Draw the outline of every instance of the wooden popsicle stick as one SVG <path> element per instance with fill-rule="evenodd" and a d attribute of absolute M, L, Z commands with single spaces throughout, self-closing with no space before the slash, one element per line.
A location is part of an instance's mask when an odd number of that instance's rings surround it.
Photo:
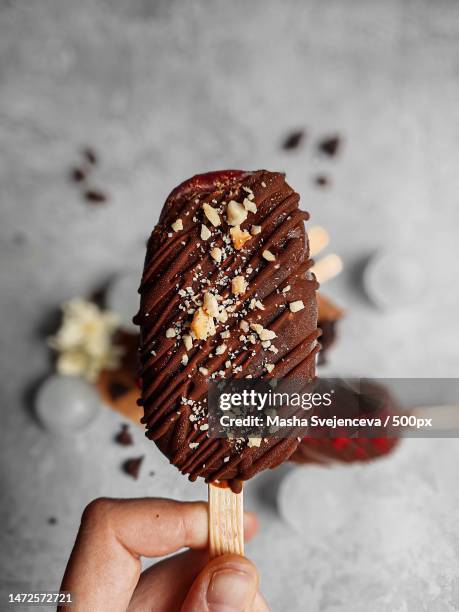
<path fill-rule="evenodd" d="M 321 251 L 329 244 L 330 240 L 330 236 L 326 229 L 320 226 L 312 226 L 307 231 L 309 242 L 310 257 L 313 257 Z"/>
<path fill-rule="evenodd" d="M 312 266 L 311 270 L 315 275 L 320 284 L 324 283 L 338 275 L 342 270 L 343 265 L 340 257 L 336 254 L 329 254 L 320 260 Z"/>
<path fill-rule="evenodd" d="M 209 550 L 210 558 L 214 558 L 221 555 L 229 553 L 244 555 L 243 509 L 243 490 L 239 493 L 234 493 L 229 487 L 225 487 L 209 484 L 208 489 L 209 511 Z"/>

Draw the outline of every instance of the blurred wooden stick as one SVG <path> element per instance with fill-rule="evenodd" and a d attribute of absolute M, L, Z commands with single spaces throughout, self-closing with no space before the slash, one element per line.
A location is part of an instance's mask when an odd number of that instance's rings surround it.
<path fill-rule="evenodd" d="M 329 234 L 326 229 L 320 226 L 313 226 L 308 229 L 307 235 L 308 233 L 309 242 L 310 256 L 313 257 L 321 251 L 329 244 L 330 238 Z"/>
<path fill-rule="evenodd" d="M 244 556 L 243 510 L 243 492 L 235 494 L 229 487 L 225 487 L 209 484 L 208 490 L 209 510 L 209 548 L 210 558 L 214 558 L 223 554 L 232 553 Z"/>
<path fill-rule="evenodd" d="M 329 254 L 321 259 L 316 263 L 314 265 L 311 270 L 315 275 L 320 284 L 324 284 L 324 283 L 338 275 L 342 270 L 343 265 L 341 259 L 338 255 L 334 254 Z"/>

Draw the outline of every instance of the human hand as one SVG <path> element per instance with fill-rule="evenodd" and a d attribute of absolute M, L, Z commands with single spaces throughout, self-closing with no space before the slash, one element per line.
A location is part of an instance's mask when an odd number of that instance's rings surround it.
<path fill-rule="evenodd" d="M 72 608 L 76 612 L 126 612 L 268 612 L 268 608 L 258 590 L 258 574 L 254 565 L 246 558 L 236 555 L 225 555 L 209 561 L 206 548 L 208 540 L 208 506 L 202 502 L 184 503 L 166 499 L 154 498 L 117 500 L 101 498 L 91 502 L 84 512 L 75 544 L 67 565 L 61 588 L 74 594 L 75 603 Z M 158 557 L 171 554 L 183 548 L 189 550 L 163 560 L 141 573 L 141 556 Z M 244 519 L 245 538 L 250 539 L 259 528 L 255 515 L 245 512 Z"/>

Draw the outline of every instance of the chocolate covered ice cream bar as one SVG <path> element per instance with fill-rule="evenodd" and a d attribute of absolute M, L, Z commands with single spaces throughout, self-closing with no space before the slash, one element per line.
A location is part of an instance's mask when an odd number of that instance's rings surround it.
<path fill-rule="evenodd" d="M 240 490 L 243 482 L 262 470 L 275 467 L 289 458 L 299 444 L 297 438 L 232 439 L 208 437 L 207 381 L 230 378 L 291 377 L 305 382 L 314 378 L 318 341 L 316 291 L 318 284 L 310 270 L 312 264 L 304 224 L 309 215 L 299 209 L 299 196 L 286 182 L 283 174 L 264 170 L 252 171 L 228 170 L 198 175 L 184 182 L 169 195 L 149 240 L 140 290 L 140 310 L 135 320 L 141 329 L 141 391 L 146 433 L 177 468 L 194 480 L 201 476 L 208 482 L 227 481 L 234 491 Z"/>

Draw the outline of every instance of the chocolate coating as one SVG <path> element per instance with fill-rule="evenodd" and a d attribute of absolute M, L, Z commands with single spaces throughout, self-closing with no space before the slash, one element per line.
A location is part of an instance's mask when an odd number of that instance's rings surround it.
<path fill-rule="evenodd" d="M 309 215 L 299 209 L 299 195 L 286 183 L 283 174 L 261 170 L 252 172 L 230 170 L 198 175 L 183 183 L 170 194 L 149 240 L 140 292 L 140 310 L 134 321 L 141 327 L 141 383 L 146 433 L 177 468 L 194 480 L 203 476 L 207 482 L 227 481 L 234 491 L 240 490 L 242 483 L 264 469 L 275 467 L 289 458 L 299 444 L 296 438 L 270 438 L 262 441 L 259 447 L 228 439 L 210 439 L 207 435 L 207 378 L 279 377 L 290 376 L 307 382 L 315 377 L 315 358 L 318 348 L 316 291 L 318 284 L 310 270 L 311 263 L 304 221 Z M 191 347 L 186 348 L 183 337 L 190 334 L 190 324 L 202 303 L 204 292 L 214 293 L 226 312 L 226 321 L 214 320 L 215 333 L 202 340 L 194 338 Z M 239 251 L 229 233 L 227 204 L 232 200 L 241 203 L 249 196 L 256 207 L 239 226 L 241 230 L 251 232 L 252 226 L 259 226 L 262 230 L 248 239 Z M 271 349 L 258 339 L 253 344 L 241 338 L 251 335 L 240 328 L 241 322 L 260 324 L 277 334 Z M 222 223 L 215 228 L 205 215 L 203 204 L 210 204 L 219 214 Z M 248 285 L 242 295 L 233 295 L 232 278 L 242 276 Z M 304 308 L 297 312 L 290 312 L 289 302 L 303 300 Z M 210 252 L 216 247 L 221 249 L 221 262 L 216 261 Z M 275 256 L 275 261 L 269 261 L 262 255 L 266 249 Z M 212 234 L 207 239 L 201 238 L 203 224 Z M 224 345 L 224 352 L 215 349 Z"/>

